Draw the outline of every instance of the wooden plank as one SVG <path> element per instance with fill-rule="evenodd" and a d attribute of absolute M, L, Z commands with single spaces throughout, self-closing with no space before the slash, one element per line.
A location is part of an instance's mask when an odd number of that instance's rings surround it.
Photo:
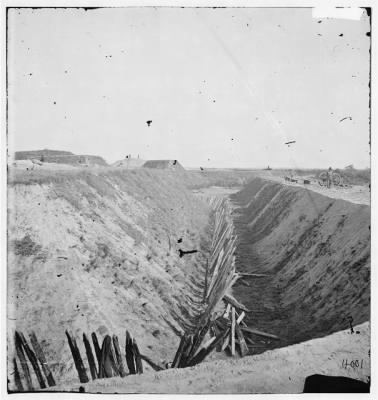
<path fill-rule="evenodd" d="M 21 342 L 19 335 L 18 335 L 16 331 L 15 338 L 15 344 L 17 356 L 18 356 L 26 383 L 26 387 L 28 391 L 32 391 L 33 389 L 32 381 L 31 379 L 30 372 L 26 359 Z"/>
<path fill-rule="evenodd" d="M 131 374 L 136 374 L 135 364 L 135 360 L 133 346 L 131 337 L 128 331 L 126 329 L 126 344 L 125 348 L 126 360 L 130 375 Z"/>
<path fill-rule="evenodd" d="M 207 302 L 206 301 L 208 288 L 208 271 L 209 267 L 208 258 L 206 261 L 205 282 L 204 283 L 203 303 Z"/>
<path fill-rule="evenodd" d="M 242 330 L 248 333 L 254 334 L 256 335 L 265 337 L 276 340 L 280 340 L 280 338 L 278 336 L 267 333 L 254 329 L 252 329 L 248 327 L 241 327 Z"/>
<path fill-rule="evenodd" d="M 17 364 L 16 358 L 13 358 L 14 375 L 15 381 L 15 385 L 17 389 L 18 392 L 23 392 L 24 390 L 21 379 Z"/>
<path fill-rule="evenodd" d="M 227 347 L 229 344 L 230 340 L 230 336 L 228 334 L 227 336 L 224 340 L 221 348 L 221 351 L 224 351 Z"/>
<path fill-rule="evenodd" d="M 37 337 L 34 331 L 32 331 L 29 335 L 30 341 L 32 345 L 34 351 L 42 367 L 42 369 L 47 380 L 49 386 L 51 387 L 56 385 L 53 375 L 47 362 L 44 354 L 42 348 L 37 339 Z"/>
<path fill-rule="evenodd" d="M 142 361 L 137 343 L 135 339 L 133 339 L 133 348 L 135 356 L 135 360 L 136 370 L 137 374 L 142 374 L 143 372 L 143 368 Z"/>
<path fill-rule="evenodd" d="M 42 372 L 41 371 L 39 367 L 37 358 L 35 354 L 26 341 L 26 340 L 22 332 L 16 332 L 19 336 L 22 345 L 30 361 L 36 375 L 39 384 L 41 389 L 43 389 L 47 387 L 47 386 L 43 378 Z"/>
<path fill-rule="evenodd" d="M 266 274 L 254 273 L 239 273 L 242 277 L 245 276 L 260 277 L 272 276 L 270 274 Z"/>
<path fill-rule="evenodd" d="M 125 377 L 126 376 L 126 372 L 122 357 L 119 344 L 118 337 L 115 335 L 113 335 L 112 340 L 113 338 L 113 343 L 115 355 L 118 366 L 119 374 L 121 377 Z"/>
<path fill-rule="evenodd" d="M 65 333 L 68 339 L 69 346 L 74 360 L 75 366 L 79 376 L 79 379 L 81 383 L 85 383 L 89 382 L 89 379 L 86 373 L 86 371 L 81 357 L 80 352 L 77 346 L 75 338 L 66 330 Z"/>
<path fill-rule="evenodd" d="M 232 307 L 231 316 L 232 317 L 231 322 L 231 352 L 232 356 L 235 356 L 235 323 L 236 325 L 235 316 L 235 309 L 236 308 Z"/>
<path fill-rule="evenodd" d="M 241 357 L 243 357 L 247 355 L 249 351 L 248 347 L 246 343 L 241 329 L 239 325 L 237 323 L 235 326 L 236 333 L 239 343 L 240 353 Z"/>
<path fill-rule="evenodd" d="M 164 370 L 164 368 L 160 366 L 155 363 L 149 358 L 146 356 L 142 354 L 140 354 L 141 359 L 148 363 L 155 371 L 160 371 Z"/>
<path fill-rule="evenodd" d="M 97 379 L 98 375 L 94 358 L 90 344 L 84 332 L 83 335 L 83 340 L 86 352 L 88 362 L 92 379 L 93 380 Z"/>
<path fill-rule="evenodd" d="M 228 303 L 229 303 L 234 307 L 240 310 L 245 312 L 249 312 L 249 309 L 241 303 L 235 299 L 232 295 L 226 293 L 223 297 L 223 300 Z"/>

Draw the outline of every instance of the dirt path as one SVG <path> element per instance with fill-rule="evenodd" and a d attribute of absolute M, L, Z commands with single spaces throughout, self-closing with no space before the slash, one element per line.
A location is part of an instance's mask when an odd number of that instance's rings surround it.
<path fill-rule="evenodd" d="M 360 204 L 370 205 L 370 191 L 368 185 L 362 186 L 356 185 L 349 187 L 334 187 L 329 188 L 319 185 L 316 181 L 312 180 L 310 184 L 303 185 L 303 177 L 297 181 L 299 183 L 288 182 L 282 177 L 267 174 L 262 177 L 265 179 L 271 180 L 289 186 L 299 187 L 303 187 L 308 190 L 324 195 L 331 198 L 345 200 L 353 203 Z"/>

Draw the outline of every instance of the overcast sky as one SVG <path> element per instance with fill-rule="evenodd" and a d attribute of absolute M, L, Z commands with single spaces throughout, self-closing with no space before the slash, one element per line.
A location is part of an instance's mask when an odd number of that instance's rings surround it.
<path fill-rule="evenodd" d="M 361 169 L 369 166 L 369 67 L 370 25 L 365 11 L 360 21 L 312 18 L 312 10 L 308 8 L 237 8 L 215 9 L 175 8 L 114 8 L 87 11 L 80 9 L 11 9 L 8 14 L 8 35 L 9 151 L 47 148 L 66 150 L 79 154 L 102 155 L 109 163 L 121 159 L 128 154 L 146 159 L 178 159 L 184 166 L 225 167 L 342 167 L 351 164 Z M 283 143 L 296 140 L 290 147 Z"/>

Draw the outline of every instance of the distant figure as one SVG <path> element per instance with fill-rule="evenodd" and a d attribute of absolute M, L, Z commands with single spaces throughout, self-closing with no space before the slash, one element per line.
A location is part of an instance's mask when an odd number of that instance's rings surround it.
<path fill-rule="evenodd" d="M 330 166 L 327 172 L 327 188 L 330 188 L 332 184 L 332 182 L 333 172 L 331 167 Z"/>

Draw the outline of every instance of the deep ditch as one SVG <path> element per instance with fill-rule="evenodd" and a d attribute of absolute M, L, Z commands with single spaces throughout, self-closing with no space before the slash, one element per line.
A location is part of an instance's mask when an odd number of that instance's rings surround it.
<path fill-rule="evenodd" d="M 247 311 L 244 321 L 248 327 L 279 337 L 279 341 L 253 333 L 249 334 L 247 342 L 250 354 L 260 353 L 268 349 L 285 346 L 348 328 L 351 322 L 357 324 L 370 320 L 370 207 L 328 198 L 301 188 L 294 188 L 256 178 L 238 192 L 229 196 L 229 200 L 211 199 L 215 211 L 209 233 L 213 238 L 211 245 L 207 242 L 200 250 L 211 252 L 207 260 L 207 266 L 195 264 L 192 272 L 185 273 L 187 286 L 191 293 L 186 290 L 180 301 L 176 294 L 177 308 L 170 308 L 171 314 L 163 318 L 176 334 L 176 344 L 171 348 L 165 350 L 172 358 L 179 345 L 179 336 L 183 331 L 194 336 L 198 327 L 223 314 L 222 300 L 226 293 L 233 295 L 236 301 L 245 306 Z M 114 326 L 117 334 L 130 326 L 119 327 L 119 319 L 102 314 L 102 318 L 109 319 L 109 334 Z M 149 345 L 150 337 L 139 334 L 142 342 L 141 350 L 153 358 L 155 351 Z M 88 272 L 84 269 L 71 276 L 84 284 Z M 80 254 L 71 252 L 69 261 L 79 265 L 83 261 Z M 73 319 L 76 326 L 76 334 L 81 334 L 87 325 L 81 325 Z M 156 330 L 150 323 L 139 327 L 139 333 L 145 325 L 155 335 Z M 91 326 L 98 326 L 98 314 L 94 313 Z M 103 271 L 94 267 L 91 271 L 92 278 Z M 118 282 L 113 278 L 111 285 L 104 281 L 104 287 L 111 287 Z M 107 253 L 101 262 L 108 257 L 110 264 L 115 262 L 110 258 L 112 253 Z M 140 199 L 148 205 L 149 198 L 142 195 Z M 25 327 L 38 325 L 24 320 Z M 170 304 L 166 293 L 161 293 L 165 301 Z M 124 184 L 122 175 L 116 184 Z M 147 186 L 150 192 L 153 180 Z M 59 338 L 61 349 L 65 346 Z M 171 198 L 166 194 L 168 205 Z M 21 319 L 17 326 L 23 327 Z M 167 337 L 166 342 L 175 342 Z M 160 243 L 161 233 L 156 240 Z M 176 325 L 169 322 L 174 318 Z M 117 299 L 125 298 L 115 294 Z M 180 201 L 190 201 L 184 197 Z M 108 279 L 102 274 L 100 279 Z M 121 268 L 118 277 L 124 272 Z M 228 345 L 226 353 L 231 352 Z M 128 198 L 122 201 L 128 204 Z M 55 296 L 51 290 L 49 296 Z"/>

